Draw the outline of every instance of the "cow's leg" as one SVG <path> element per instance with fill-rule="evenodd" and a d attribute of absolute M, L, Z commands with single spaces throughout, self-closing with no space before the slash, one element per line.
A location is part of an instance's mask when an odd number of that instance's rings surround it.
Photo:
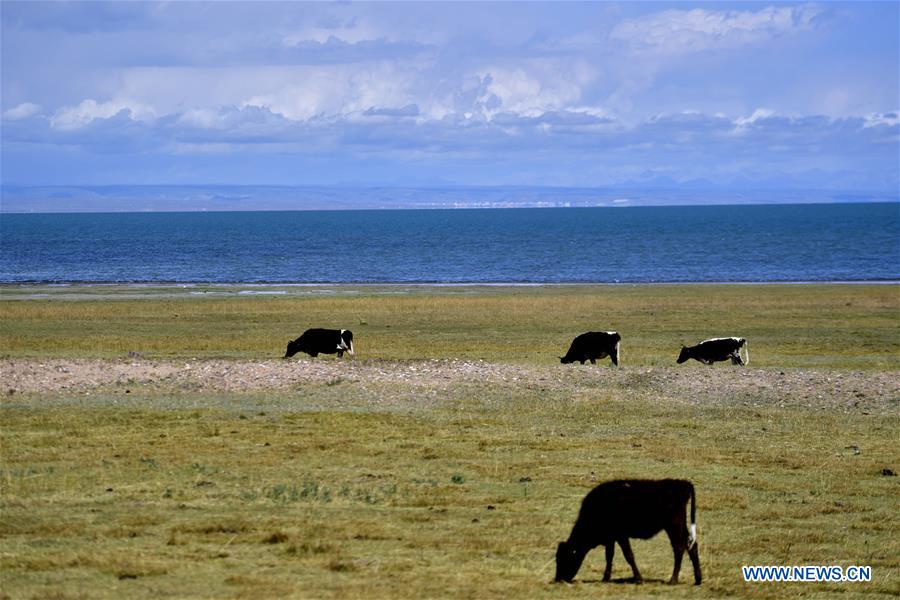
<path fill-rule="evenodd" d="M 591 364 L 594 365 L 596 364 L 596 360 L 595 358 L 591 358 L 589 359 Z"/>
<path fill-rule="evenodd" d="M 695 585 L 700 585 L 702 580 L 701 567 L 699 559 L 699 552 L 696 540 L 693 545 L 688 550 L 688 554 L 693 566 Z"/>
<path fill-rule="evenodd" d="M 585 363 L 585 359 L 581 359 L 580 362 L 581 365 L 584 365 Z"/>
<path fill-rule="evenodd" d="M 642 583 L 642 578 L 635 562 L 633 553 L 628 538 L 626 537 L 619 540 L 619 544 L 621 547 L 626 560 L 631 567 L 633 572 L 633 579 L 635 583 Z"/>
<path fill-rule="evenodd" d="M 310 352 L 309 355 L 314 358 L 318 356 L 318 352 Z"/>
<path fill-rule="evenodd" d="M 684 552 L 687 545 L 687 530 L 683 520 L 679 519 L 674 523 L 665 529 L 667 533 L 673 550 L 674 560 L 673 572 L 671 578 L 667 583 L 677 585 Z"/>
<path fill-rule="evenodd" d="M 342 350 L 338 350 L 337 352 L 337 356 L 338 358 L 342 358 L 344 351 Z"/>
<path fill-rule="evenodd" d="M 740 356 L 739 351 L 735 351 L 731 356 L 731 360 L 733 365 L 739 365 L 743 366 L 745 364 Z"/>
<path fill-rule="evenodd" d="M 615 546 L 615 542 L 613 541 L 606 545 L 605 548 L 606 563 L 603 578 L 604 582 L 610 581 L 611 577 L 612 566 Z"/>

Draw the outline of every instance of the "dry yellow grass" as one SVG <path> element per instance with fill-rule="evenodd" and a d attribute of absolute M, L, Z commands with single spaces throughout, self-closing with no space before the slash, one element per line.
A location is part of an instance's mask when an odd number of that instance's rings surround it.
<path fill-rule="evenodd" d="M 184 359 L 198 353 L 236 358 L 281 352 L 281 326 L 303 329 L 298 313 L 317 323 L 330 314 L 342 324 L 357 315 L 361 352 L 371 355 L 355 364 L 330 360 L 297 365 L 326 372 L 286 386 L 224 393 L 172 382 L 138 381 L 5 395 L 0 410 L 0 591 L 14 598 L 51 597 L 455 598 L 722 597 L 772 598 L 894 596 L 900 588 L 900 545 L 896 522 L 899 478 L 882 475 L 884 468 L 900 473 L 896 287 L 761 288 L 758 296 L 743 287 L 666 288 L 560 289 L 489 291 L 479 298 L 457 293 L 400 297 L 372 295 L 360 299 L 82 302 L 1 302 L 4 353 L 29 357 L 120 356 L 129 349 Z M 603 554 L 592 554 L 573 585 L 552 585 L 554 544 L 568 534 L 582 497 L 595 484 L 614 477 L 686 477 L 697 485 L 703 586 L 666 586 L 672 555 L 664 537 L 633 544 L 646 584 L 600 583 Z M 736 323 L 751 341 L 753 369 L 651 366 L 675 359 L 664 349 L 676 324 L 687 338 Z M 631 333 L 622 370 L 552 364 L 575 331 L 606 323 Z M 741 564 L 812 564 L 871 565 L 872 583 L 748 584 L 740 576 Z M 424 384 L 405 377 L 414 366 L 405 359 L 420 354 L 484 359 L 500 375 L 443 380 L 439 370 Z M 741 378 L 771 377 L 773 387 L 736 386 L 733 397 L 720 392 L 735 384 L 735 371 Z M 706 314 L 695 309 L 701 296 L 721 301 Z M 850 348 L 831 339 L 850 332 L 862 342 Z M 630 572 L 618 552 L 613 578 L 626 578 Z M 87 331 L 99 346 L 80 347 L 79 335 Z M 228 335 L 233 327 L 245 333 L 244 348 Z M 777 385 L 782 367 L 793 384 Z M 58 326 L 56 344 L 43 340 Z M 867 368 L 852 374 L 841 365 Z M 332 376 L 346 364 L 346 377 Z"/>
<path fill-rule="evenodd" d="M 424 358 L 456 358 L 550 364 L 566 349 L 574 334 L 590 330 L 618 330 L 622 335 L 625 364 L 671 365 L 682 343 L 691 344 L 713 336 L 738 335 L 750 340 L 753 364 L 778 367 L 900 368 L 900 287 L 892 285 L 689 285 L 674 286 L 561 286 L 530 288 L 428 288 L 399 293 L 392 288 L 347 288 L 341 296 L 324 296 L 304 290 L 305 296 L 288 297 L 173 298 L 132 300 L 0 300 L 0 349 L 10 356 L 122 356 L 133 350 L 149 357 L 215 357 L 258 358 L 281 356 L 288 341 L 310 326 L 352 328 L 361 357 L 395 359 Z"/>
<path fill-rule="evenodd" d="M 200 399 L 185 394 L 183 410 L 156 410 L 156 398 L 138 396 L 129 408 L 116 408 L 113 396 L 84 409 L 76 398 L 45 410 L 31 397 L 3 409 L 2 588 L 14 597 L 87 595 L 101 597 L 176 595 L 182 597 L 547 597 L 628 596 L 781 598 L 841 592 L 887 594 L 897 590 L 900 549 L 896 536 L 897 478 L 882 476 L 882 468 L 898 469 L 897 414 L 826 413 L 815 410 L 689 406 L 658 399 L 655 393 L 637 388 L 627 393 L 579 387 L 549 397 L 538 390 L 476 384 L 456 388 L 443 409 L 346 412 L 334 386 L 277 396 L 228 395 L 214 399 L 228 409 L 187 409 Z M 698 487 L 701 552 L 706 578 L 702 588 L 663 586 L 672 564 L 665 538 L 635 543 L 637 558 L 649 583 L 639 587 L 597 583 L 603 557 L 593 555 L 573 586 L 550 585 L 554 544 L 567 535 L 583 494 L 600 480 L 621 477 L 689 477 Z M 745 584 L 738 569 L 745 564 L 865 564 L 873 567 L 875 582 L 868 584 Z M 304 397 L 331 404 L 331 409 L 303 413 Z M 628 567 L 619 559 L 613 577 L 628 577 Z"/>

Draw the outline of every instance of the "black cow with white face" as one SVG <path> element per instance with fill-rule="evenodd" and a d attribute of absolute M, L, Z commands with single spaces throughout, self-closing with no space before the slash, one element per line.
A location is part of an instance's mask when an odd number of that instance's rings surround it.
<path fill-rule="evenodd" d="M 621 336 L 616 332 L 610 331 L 608 332 L 589 332 L 576 336 L 572 342 L 566 355 L 560 358 L 561 364 L 569 364 L 577 361 L 583 364 L 588 360 L 595 365 L 597 360 L 609 356 L 614 365 L 618 365 Z"/>
<path fill-rule="evenodd" d="M 677 584 L 684 551 L 688 552 L 692 564 L 695 584 L 701 584 L 701 570 L 696 535 L 696 508 L 694 486 L 687 480 L 616 480 L 601 484 L 588 493 L 582 502 L 579 514 L 568 540 L 559 543 L 556 554 L 556 582 L 572 582 L 589 550 L 604 545 L 606 561 L 603 581 L 610 581 L 615 547 L 618 543 L 633 573 L 633 582 L 640 583 L 642 578 L 634 559 L 629 538 L 650 539 L 662 530 L 667 532 L 674 555 L 674 569 L 668 584 Z M 690 501 L 690 532 L 688 531 L 685 512 Z"/>
<path fill-rule="evenodd" d="M 313 357 L 323 354 L 336 354 L 340 359 L 346 351 L 350 356 L 354 355 L 353 342 L 353 333 L 349 330 L 313 328 L 307 330 L 298 338 L 289 342 L 284 358 L 289 358 L 300 352 L 304 352 Z"/>
<path fill-rule="evenodd" d="M 677 361 L 678 365 L 690 359 L 694 359 L 707 365 L 730 359 L 734 365 L 749 365 L 749 350 L 746 339 L 735 337 L 727 337 L 725 338 L 715 338 L 706 340 L 694 346 L 688 347 L 683 346 Z M 741 357 L 742 347 L 746 353 L 746 360 Z"/>

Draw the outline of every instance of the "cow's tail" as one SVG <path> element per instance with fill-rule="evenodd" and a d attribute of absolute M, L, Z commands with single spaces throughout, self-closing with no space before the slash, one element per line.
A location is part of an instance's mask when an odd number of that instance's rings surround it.
<path fill-rule="evenodd" d="M 742 347 L 746 354 L 746 359 L 744 359 L 744 366 L 749 365 L 750 360 L 749 349 L 749 343 L 745 338 Z"/>
<path fill-rule="evenodd" d="M 696 518 L 696 511 L 695 490 L 693 485 L 689 482 L 688 484 L 690 493 L 690 527 L 688 541 L 688 549 L 692 548 L 697 543 Z"/>

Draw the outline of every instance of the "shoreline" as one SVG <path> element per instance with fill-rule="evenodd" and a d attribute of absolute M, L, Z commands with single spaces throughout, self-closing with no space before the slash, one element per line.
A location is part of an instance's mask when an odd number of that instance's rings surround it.
<path fill-rule="evenodd" d="M 647 282 L 603 282 L 597 283 L 571 282 L 483 282 L 463 283 L 459 282 L 365 283 L 263 283 L 143 282 L 126 283 L 106 282 L 26 283 L 0 283 L 0 301 L 47 300 L 101 300 L 169 298 L 197 299 L 204 298 L 307 298 L 337 296 L 383 295 L 394 296 L 405 295 L 470 293 L 535 292 L 555 290 L 618 289 L 641 289 L 691 287 L 715 288 L 844 287 L 887 287 L 900 285 L 900 280 L 843 280 L 839 281 L 755 281 Z"/>
<path fill-rule="evenodd" d="M 0 301 L 43 300 L 89 300 L 179 297 L 186 298 L 312 297 L 353 296 L 361 294 L 412 295 L 423 293 L 486 292 L 501 292 L 505 290 L 574 290 L 596 288 L 621 289 L 627 288 L 728 287 L 744 288 L 759 287 L 771 288 L 797 286 L 801 287 L 856 286 L 900 286 L 900 280 L 865 280 L 855 281 L 843 280 L 839 281 L 698 282 L 626 282 L 576 283 L 560 282 L 541 283 L 531 282 L 485 282 L 463 283 L 459 282 L 365 283 L 260 283 L 146 282 L 122 283 L 108 282 L 26 283 L 0 283 Z"/>
<path fill-rule="evenodd" d="M 854 280 L 842 279 L 840 280 L 726 280 L 696 281 L 689 280 L 679 281 L 629 281 L 595 282 L 580 281 L 544 282 L 517 281 L 505 282 L 408 282 L 398 281 L 376 282 L 254 282 L 158 281 L 148 282 L 142 281 L 126 282 L 106 281 L 22 282 L 0 282 L 0 290 L 32 287 L 63 288 L 121 287 L 136 288 L 254 287 L 419 287 L 578 287 L 601 286 L 651 286 L 742 285 L 900 285 L 900 279 L 872 279 Z"/>

